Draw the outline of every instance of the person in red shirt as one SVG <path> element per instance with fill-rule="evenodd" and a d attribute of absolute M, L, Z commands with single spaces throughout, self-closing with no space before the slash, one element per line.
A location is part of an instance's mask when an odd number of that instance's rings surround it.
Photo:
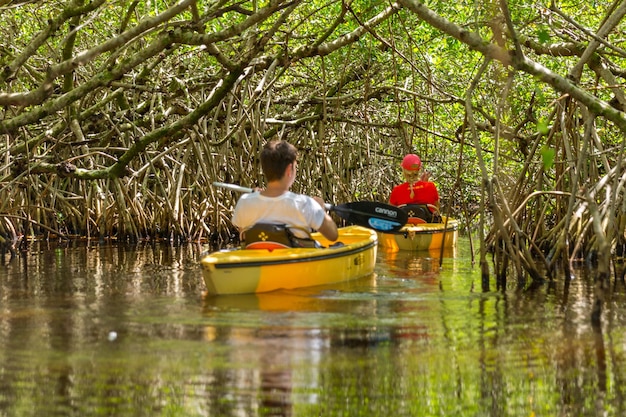
<path fill-rule="evenodd" d="M 423 204 L 432 205 L 431 212 L 437 211 L 439 207 L 439 195 L 435 184 L 429 181 L 429 172 L 421 172 L 422 164 L 419 156 L 412 154 L 407 154 L 404 158 L 401 164 L 405 181 L 407 181 L 402 184 L 395 186 L 392 190 L 389 201 L 391 205 L 400 206 L 410 204 Z"/>

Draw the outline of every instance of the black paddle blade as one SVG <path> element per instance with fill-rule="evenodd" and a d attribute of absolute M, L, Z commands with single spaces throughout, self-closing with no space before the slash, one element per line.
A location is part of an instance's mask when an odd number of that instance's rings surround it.
<path fill-rule="evenodd" d="M 408 215 L 401 209 L 395 206 L 384 203 L 365 201 L 353 202 L 330 207 L 332 211 L 336 212 L 338 216 L 350 223 L 366 227 L 383 232 L 391 232 L 396 231 L 403 227 L 408 220 Z"/>

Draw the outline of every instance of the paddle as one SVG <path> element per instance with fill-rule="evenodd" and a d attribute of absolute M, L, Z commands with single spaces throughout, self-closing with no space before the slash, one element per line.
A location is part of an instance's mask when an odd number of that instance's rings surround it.
<path fill-rule="evenodd" d="M 402 228 L 408 220 L 408 215 L 401 209 L 395 206 L 384 203 L 365 201 L 360 201 L 337 205 L 326 204 L 326 209 L 334 212 L 340 217 L 348 222 L 383 232 L 393 232 Z M 226 188 L 234 191 L 247 193 L 255 191 L 251 188 L 245 187 L 239 185 L 219 182 L 214 182 L 213 185 L 217 187 Z"/>

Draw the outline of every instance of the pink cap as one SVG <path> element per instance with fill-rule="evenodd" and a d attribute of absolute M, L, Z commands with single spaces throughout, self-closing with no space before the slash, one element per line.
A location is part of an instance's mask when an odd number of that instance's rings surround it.
<path fill-rule="evenodd" d="M 402 168 L 411 171 L 416 171 L 420 169 L 421 167 L 421 161 L 419 157 L 417 155 L 413 154 L 407 154 L 404 158 L 401 164 Z"/>

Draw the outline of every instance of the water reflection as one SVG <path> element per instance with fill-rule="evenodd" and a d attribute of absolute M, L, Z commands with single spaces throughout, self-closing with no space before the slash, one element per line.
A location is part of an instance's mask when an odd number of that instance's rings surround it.
<path fill-rule="evenodd" d="M 333 304 L 343 304 L 344 300 L 333 299 L 333 294 L 356 293 L 360 291 L 371 291 L 376 285 L 376 273 L 356 280 L 324 286 L 311 287 L 292 290 L 282 290 L 270 292 L 253 294 L 221 295 L 210 295 L 203 298 L 205 313 L 215 310 L 253 310 L 294 312 L 303 311 L 329 311 L 333 309 Z"/>
<path fill-rule="evenodd" d="M 293 405 L 292 399 L 294 366 L 297 359 L 294 355 L 301 338 L 290 329 L 278 326 L 256 328 L 224 329 L 212 327 L 207 328 L 205 335 L 207 342 L 217 350 L 227 347 L 228 354 L 219 358 L 225 366 L 212 366 L 205 371 L 211 382 L 208 406 L 217 415 L 259 415 L 288 416 L 292 415 Z"/>
<path fill-rule="evenodd" d="M 427 279 L 437 280 L 441 267 L 440 250 L 433 251 L 421 251 L 413 252 L 409 251 L 387 252 L 382 252 L 380 255 L 383 267 L 387 268 L 389 274 L 399 277 Z M 445 252 L 444 257 L 451 258 L 454 253 L 453 249 Z"/>
<path fill-rule="evenodd" d="M 593 275 L 580 268 L 569 281 L 560 277 L 552 283 L 526 290 L 513 285 L 501 291 L 480 291 L 480 272 L 473 267 L 463 249 L 441 259 L 438 253 L 380 253 L 375 275 L 339 285 L 254 295 L 202 297 L 203 283 L 197 261 L 202 248 L 159 245 L 131 246 L 77 244 L 33 246 L 14 259 L 4 259 L 0 267 L 0 415 L 118 416 L 157 415 L 196 416 L 311 416 L 355 415 L 384 416 L 478 415 L 507 416 L 553 415 L 568 416 L 623 415 L 626 410 L 626 294 L 608 285 L 600 326 L 594 326 L 589 318 L 595 298 Z"/>
<path fill-rule="evenodd" d="M 20 256 L 11 259 L 4 257 L 0 269 L 0 368 L 0 415 L 91 415 L 97 412 L 107 415 L 132 415 L 132 400 L 142 396 L 139 392 L 150 392 L 153 381 L 151 372 L 146 372 L 139 380 L 135 380 L 133 368 L 145 363 L 137 355 L 138 340 L 147 334 L 151 340 L 158 340 L 161 333 L 177 339 L 182 334 L 170 331 L 165 323 L 158 330 L 137 324 L 151 317 L 151 308 L 146 309 L 146 298 L 197 296 L 199 289 L 192 255 L 194 251 L 187 248 L 173 248 L 166 246 L 137 246 L 129 247 L 80 243 L 60 244 L 38 242 L 20 252 Z M 162 318 L 172 306 L 173 297 L 157 309 Z M 120 336 L 112 342 L 107 336 L 115 330 Z M 136 311 L 142 311 L 140 321 L 134 319 Z"/>

